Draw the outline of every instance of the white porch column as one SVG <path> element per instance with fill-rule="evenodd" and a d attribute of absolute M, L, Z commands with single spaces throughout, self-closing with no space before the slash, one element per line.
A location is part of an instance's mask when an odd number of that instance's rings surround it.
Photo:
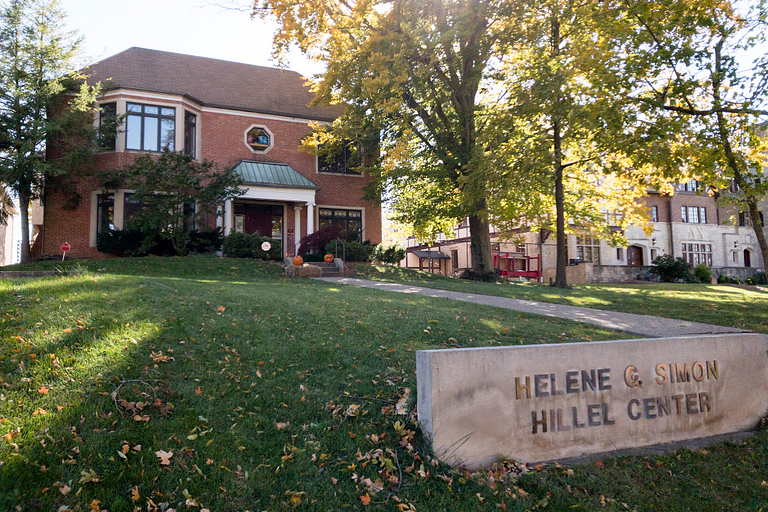
<path fill-rule="evenodd" d="M 217 206 L 216 227 L 218 228 L 222 228 L 222 232 L 223 230 L 223 207 L 220 205 Z"/>
<path fill-rule="evenodd" d="M 233 219 L 232 212 L 233 208 L 232 199 L 225 200 L 224 209 L 224 217 L 223 221 L 224 227 L 224 236 L 229 235 L 233 226 Z"/>
<path fill-rule="evenodd" d="M 314 208 L 315 204 L 311 202 L 307 202 L 307 235 L 314 233 Z"/>
<path fill-rule="evenodd" d="M 299 243 L 301 236 L 301 219 L 300 219 L 302 207 L 300 206 L 294 206 L 294 243 L 295 245 L 294 250 L 294 254 L 298 254 Z"/>

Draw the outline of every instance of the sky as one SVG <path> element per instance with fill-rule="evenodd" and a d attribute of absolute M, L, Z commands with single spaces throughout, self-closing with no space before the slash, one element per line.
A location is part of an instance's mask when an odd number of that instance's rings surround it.
<path fill-rule="evenodd" d="M 264 21 L 259 18 L 251 19 L 249 12 L 226 9 L 208 0 L 60 0 L 60 5 L 67 15 L 66 28 L 77 33 L 84 38 L 78 63 L 78 67 L 96 62 L 133 46 L 273 67 L 277 64 L 271 60 L 271 39 L 277 24 Z M 290 55 L 288 67 L 309 77 L 322 69 L 319 65 L 303 58 L 298 51 Z M 235 5 L 238 0 L 221 0 L 222 4 Z M 239 5 L 248 5 L 247 0 L 242 0 Z"/>

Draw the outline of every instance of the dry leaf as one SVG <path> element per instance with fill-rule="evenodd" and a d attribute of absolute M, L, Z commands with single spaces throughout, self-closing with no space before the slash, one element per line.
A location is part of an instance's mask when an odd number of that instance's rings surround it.
<path fill-rule="evenodd" d="M 173 455 L 173 452 L 166 452 L 162 450 L 160 450 L 155 452 L 156 456 L 161 459 L 160 465 L 170 465 L 170 459 Z"/>
<path fill-rule="evenodd" d="M 288 427 L 291 424 L 288 422 L 283 423 L 281 422 L 276 422 L 276 428 L 279 430 L 281 430 Z"/>
<path fill-rule="evenodd" d="M 134 501 L 139 501 L 140 499 L 140 494 L 138 488 L 139 487 L 134 487 L 131 491 L 131 496 Z"/>
<path fill-rule="evenodd" d="M 195 389 L 195 393 L 199 395 L 203 393 L 202 389 L 198 386 L 196 390 Z"/>
<path fill-rule="evenodd" d="M 364 506 L 370 505 L 369 504 L 371 499 L 369 495 L 366 493 L 365 495 L 359 497 Z"/>
<path fill-rule="evenodd" d="M 50 389 L 44 386 L 41 386 L 38 390 L 39 393 L 42 394 L 48 394 L 49 390 Z"/>
<path fill-rule="evenodd" d="M 225 307 L 220 305 L 221 306 L 217 306 L 219 307 L 217 308 L 219 312 L 224 312 L 226 308 Z"/>
<path fill-rule="evenodd" d="M 94 499 L 89 505 L 89 509 L 94 512 L 99 512 L 101 503 L 100 500 Z"/>
<path fill-rule="evenodd" d="M 66 496 L 71 490 L 71 488 L 65 484 L 61 488 L 60 486 L 59 490 L 62 494 Z"/>
<path fill-rule="evenodd" d="M 129 452 L 130 448 L 128 444 L 126 444 L 122 446 L 122 452 L 123 454 L 127 454 Z"/>

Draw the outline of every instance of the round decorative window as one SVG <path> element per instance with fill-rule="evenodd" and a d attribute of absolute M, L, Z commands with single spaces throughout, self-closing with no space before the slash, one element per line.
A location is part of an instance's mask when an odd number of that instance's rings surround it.
<path fill-rule="evenodd" d="M 272 135 L 265 127 L 253 126 L 246 133 L 246 144 L 255 152 L 265 152 L 269 150 L 273 144 Z"/>

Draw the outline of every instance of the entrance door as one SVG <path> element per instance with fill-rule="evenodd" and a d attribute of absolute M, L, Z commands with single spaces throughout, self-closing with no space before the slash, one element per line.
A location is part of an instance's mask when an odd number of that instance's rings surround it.
<path fill-rule="evenodd" d="M 643 266 L 643 255 L 642 248 L 637 246 L 628 246 L 627 252 L 628 262 L 629 266 Z"/>
<path fill-rule="evenodd" d="M 751 267 L 751 255 L 749 250 L 745 249 L 743 254 L 744 260 L 744 266 L 748 268 Z"/>
<path fill-rule="evenodd" d="M 263 237 L 269 237 L 277 239 L 282 239 L 283 207 L 279 205 L 263 205 L 239 203 L 234 205 L 235 223 L 235 228 L 247 234 L 257 234 Z"/>

